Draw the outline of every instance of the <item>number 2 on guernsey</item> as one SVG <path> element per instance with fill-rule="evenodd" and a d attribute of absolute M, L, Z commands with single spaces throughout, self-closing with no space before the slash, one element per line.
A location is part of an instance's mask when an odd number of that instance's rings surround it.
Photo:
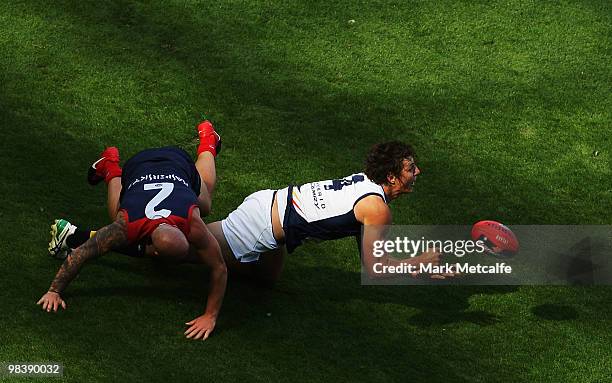
<path fill-rule="evenodd" d="M 162 218 L 166 218 L 171 215 L 171 210 L 166 209 L 156 210 L 154 209 L 171 194 L 174 188 L 174 183 L 154 183 L 144 184 L 144 190 L 148 190 L 161 189 L 147 204 L 145 208 L 145 213 L 146 217 L 152 220 Z"/>

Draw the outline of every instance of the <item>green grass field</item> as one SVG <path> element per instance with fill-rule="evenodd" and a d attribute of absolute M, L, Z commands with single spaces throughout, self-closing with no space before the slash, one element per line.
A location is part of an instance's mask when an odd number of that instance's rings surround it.
<path fill-rule="evenodd" d="M 223 218 L 254 190 L 347 175 L 360 169 L 367 149 L 376 142 L 397 138 L 415 145 L 422 172 L 414 193 L 393 203 L 394 221 L 399 224 L 470 224 L 479 219 L 495 219 L 510 224 L 610 224 L 612 215 L 612 5 L 606 1 L 342 1 L 127 1 L 12 1 L 0 2 L 0 126 L 2 133 L 0 268 L 3 283 L 0 292 L 0 361 L 62 362 L 65 381 L 366 382 L 612 382 L 612 289 L 608 287 L 460 287 L 360 286 L 358 254 L 352 239 L 304 246 L 288 258 L 281 282 L 270 290 L 231 280 L 214 336 L 205 342 L 185 341 L 183 323 L 196 317 L 204 307 L 208 274 L 201 267 L 165 266 L 111 254 L 87 265 L 65 293 L 68 309 L 55 315 L 42 312 L 35 303 L 46 290 L 60 264 L 46 254 L 49 226 L 55 217 L 67 217 L 78 224 L 99 227 L 107 222 L 104 187 L 92 188 L 85 182 L 86 169 L 106 145 L 118 145 L 124 159 L 144 148 L 176 144 L 195 154 L 195 126 L 204 113 L 216 123 L 225 143 L 217 162 L 218 184 L 211 221 Z"/>

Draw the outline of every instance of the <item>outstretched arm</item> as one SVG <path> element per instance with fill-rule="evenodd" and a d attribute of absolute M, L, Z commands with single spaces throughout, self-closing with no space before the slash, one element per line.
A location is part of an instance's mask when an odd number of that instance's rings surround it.
<path fill-rule="evenodd" d="M 66 304 L 62 299 L 60 295 L 75 277 L 86 262 L 112 250 L 127 245 L 127 224 L 122 214 L 119 214 L 114 222 L 102 228 L 91 238 L 72 252 L 66 259 L 58 271 L 48 291 L 37 303 L 41 305 L 43 310 L 50 311 L 56 311 L 59 306 L 66 308 Z"/>
<path fill-rule="evenodd" d="M 186 330 L 185 334 L 187 338 L 200 339 L 206 340 L 210 334 L 214 329 L 224 296 L 227 282 L 227 269 L 218 243 L 201 219 L 198 212 L 194 212 L 192 216 L 189 240 L 201 262 L 207 265 L 210 269 L 210 283 L 207 303 L 204 314 L 186 323 L 190 327 Z"/>
<path fill-rule="evenodd" d="M 374 272 L 374 266 L 378 263 L 385 266 L 392 266 L 396 267 L 404 265 L 412 265 L 416 267 L 420 264 L 426 264 L 439 265 L 441 253 L 434 251 L 426 251 L 418 256 L 400 260 L 391 257 L 386 253 L 379 257 L 374 257 L 374 243 L 385 239 L 387 227 L 392 224 L 392 218 L 390 209 L 379 196 L 368 196 L 359 201 L 354 209 L 357 220 L 364 225 L 363 236 L 362 257 L 363 265 L 367 273 L 370 278 L 388 278 L 394 276 L 391 274 L 378 274 Z M 453 276 L 449 274 L 444 276 L 432 275 L 431 278 L 436 279 L 443 279 L 447 276 Z M 416 277 L 419 272 L 414 272 L 411 276 Z"/>

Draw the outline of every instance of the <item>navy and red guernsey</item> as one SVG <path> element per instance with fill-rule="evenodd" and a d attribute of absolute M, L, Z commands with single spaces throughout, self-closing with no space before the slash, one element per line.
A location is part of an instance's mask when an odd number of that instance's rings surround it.
<path fill-rule="evenodd" d="M 198 206 L 198 198 L 201 182 L 199 174 L 191 157 L 184 151 L 177 147 L 166 147 L 162 148 L 150 149 L 138 153 L 127 161 L 123 167 L 122 182 L 122 189 L 119 208 L 126 216 L 128 231 L 128 240 L 130 244 L 134 243 L 148 236 L 161 224 L 169 224 L 177 227 L 187 236 L 189 232 L 189 223 L 193 209 Z"/>

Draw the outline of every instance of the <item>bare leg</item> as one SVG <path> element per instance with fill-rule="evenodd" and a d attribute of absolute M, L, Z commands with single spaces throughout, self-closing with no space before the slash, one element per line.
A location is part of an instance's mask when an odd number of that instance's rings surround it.
<path fill-rule="evenodd" d="M 230 272 L 236 273 L 247 276 L 253 273 L 248 264 L 242 263 L 238 260 L 237 260 L 228 244 L 224 234 L 223 233 L 221 221 L 217 221 L 206 225 L 209 230 L 218 242 L 227 267 Z"/>
<path fill-rule="evenodd" d="M 264 253 L 261 255 L 259 260 L 255 262 L 243 263 L 237 260 L 227 242 L 222 230 L 221 222 L 217 221 L 206 225 L 219 244 L 227 267 L 230 273 L 255 280 L 266 285 L 272 285 L 279 279 L 284 262 L 284 255 L 286 252 L 284 246 L 276 250 Z M 194 263 L 200 262 L 196 256 L 191 254 L 187 262 Z"/>
<path fill-rule="evenodd" d="M 286 251 L 284 244 L 280 248 L 261 254 L 258 261 L 254 262 L 255 270 L 255 277 L 261 282 L 267 285 L 274 285 L 280 277 L 283 268 Z"/>
<path fill-rule="evenodd" d="M 201 152 L 197 159 L 195 165 L 202 181 L 200 190 L 200 194 L 198 197 L 198 203 L 203 215 L 206 215 L 210 212 L 212 204 L 212 196 L 214 192 L 216 181 L 216 174 L 215 159 L 211 152 Z"/>
<path fill-rule="evenodd" d="M 109 215 L 111 220 L 115 220 L 119 209 L 119 199 L 122 188 L 121 177 L 115 177 L 108 182 L 107 189 L 107 206 Z"/>

